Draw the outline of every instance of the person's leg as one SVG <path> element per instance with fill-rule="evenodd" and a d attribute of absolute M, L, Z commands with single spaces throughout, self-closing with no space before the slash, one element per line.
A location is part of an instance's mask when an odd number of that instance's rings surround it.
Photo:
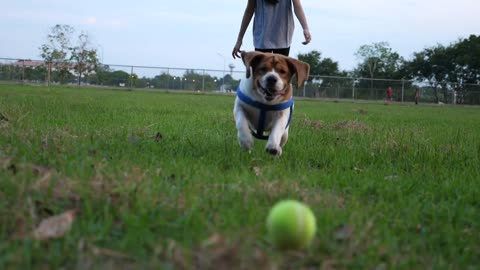
<path fill-rule="evenodd" d="M 255 51 L 263 52 L 267 53 L 271 53 L 280 54 L 285 56 L 289 56 L 289 54 L 290 48 L 272 49 L 263 49 L 255 48 Z"/>
<path fill-rule="evenodd" d="M 274 48 L 273 53 L 280 54 L 285 56 L 289 56 L 290 48 L 284 48 L 280 49 L 275 49 Z"/>

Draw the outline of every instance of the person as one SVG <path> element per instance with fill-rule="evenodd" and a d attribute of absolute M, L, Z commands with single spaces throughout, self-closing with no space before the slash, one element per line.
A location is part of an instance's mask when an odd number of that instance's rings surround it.
<path fill-rule="evenodd" d="M 393 90 L 392 87 L 389 86 L 387 90 L 387 101 L 390 102 L 392 101 L 393 94 Z"/>
<path fill-rule="evenodd" d="M 278 53 L 288 57 L 294 30 L 294 24 L 293 13 L 294 12 L 302 27 L 305 41 L 301 43 L 305 45 L 311 42 L 311 36 L 304 11 L 300 0 L 248 0 L 241 24 L 240 30 L 234 47 L 232 53 L 233 58 L 241 57 L 240 53 L 244 35 L 253 16 L 254 17 L 253 30 L 253 42 L 256 51 Z M 293 12 L 292 11 L 292 3 L 293 5 Z"/>
<path fill-rule="evenodd" d="M 418 104 L 418 102 L 420 98 L 420 92 L 418 86 L 415 90 L 415 104 Z"/>

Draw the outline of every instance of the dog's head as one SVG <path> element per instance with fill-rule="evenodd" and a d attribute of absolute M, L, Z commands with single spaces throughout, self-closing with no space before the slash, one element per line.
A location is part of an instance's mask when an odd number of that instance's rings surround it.
<path fill-rule="evenodd" d="M 310 68 L 309 64 L 292 58 L 277 54 L 258 52 L 255 51 L 251 52 L 242 52 L 242 59 L 246 67 L 246 78 L 253 76 L 253 86 L 257 93 L 268 102 L 279 102 L 290 99 L 292 92 L 291 82 L 294 75 L 296 75 L 297 81 L 297 87 L 301 87 L 308 78 Z"/>

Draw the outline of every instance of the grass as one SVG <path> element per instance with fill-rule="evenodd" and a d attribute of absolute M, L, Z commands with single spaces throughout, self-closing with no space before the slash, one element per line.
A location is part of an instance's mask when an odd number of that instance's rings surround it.
<path fill-rule="evenodd" d="M 232 114 L 233 96 L 179 93 L 0 85 L 0 269 L 352 269 L 478 269 L 480 262 L 480 110 L 474 107 L 427 106 L 341 103 L 298 99 L 288 142 L 281 158 L 272 158 L 264 151 L 265 141 L 255 141 L 255 149 L 249 154 L 239 149 Z M 265 237 L 265 220 L 269 209 L 277 200 L 293 198 L 309 204 L 317 217 L 318 231 L 311 248 L 298 252 L 281 252 L 271 247 Z M 36 240 L 32 233 L 42 220 L 71 210 L 76 212 L 71 230 L 61 237 L 48 240 Z"/>

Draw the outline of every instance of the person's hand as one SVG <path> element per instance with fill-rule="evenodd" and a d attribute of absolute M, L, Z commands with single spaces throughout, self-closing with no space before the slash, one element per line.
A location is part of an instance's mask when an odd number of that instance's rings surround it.
<path fill-rule="evenodd" d="M 304 45 L 308 45 L 306 44 L 310 43 L 311 39 L 311 35 L 309 31 L 309 29 L 304 29 L 303 33 L 304 32 L 305 41 L 301 43 Z"/>
<path fill-rule="evenodd" d="M 241 58 L 241 50 L 240 50 L 242 43 L 241 41 L 237 41 L 237 42 L 234 47 L 232 52 L 232 56 L 234 59 L 237 58 Z"/>

